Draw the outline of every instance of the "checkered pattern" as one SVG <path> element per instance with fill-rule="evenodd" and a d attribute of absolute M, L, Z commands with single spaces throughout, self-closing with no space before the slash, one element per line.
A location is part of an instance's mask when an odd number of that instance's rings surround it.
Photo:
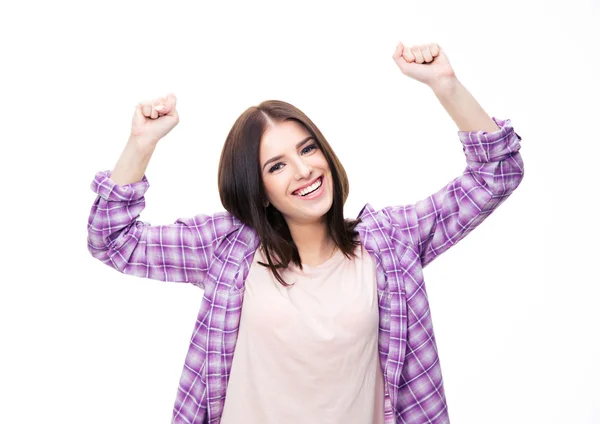
<path fill-rule="evenodd" d="M 449 423 L 440 365 L 422 271 L 425 266 L 468 234 L 508 197 L 520 183 L 525 172 L 519 151 L 521 138 L 514 131 L 509 121 L 493 118 L 500 128 L 494 133 L 479 131 L 458 133 L 468 163 L 464 172 L 437 192 L 414 205 L 394 206 L 376 210 L 367 203 L 358 215 L 363 221 L 356 227 L 362 243 L 375 260 L 380 318 L 379 331 L 379 351 L 385 383 L 385 423 Z M 172 422 L 189 424 L 220 423 L 237 337 L 246 278 L 260 241 L 255 231 L 227 212 L 183 218 L 170 225 L 153 226 L 138 219 L 145 206 L 144 195 L 150 185 L 145 175 L 141 181 L 123 186 L 116 185 L 110 178 L 110 170 L 96 173 L 91 188 L 97 195 L 89 216 L 88 227 L 88 248 L 93 257 L 126 274 L 166 281 L 189 282 L 205 289 L 177 392 Z"/>

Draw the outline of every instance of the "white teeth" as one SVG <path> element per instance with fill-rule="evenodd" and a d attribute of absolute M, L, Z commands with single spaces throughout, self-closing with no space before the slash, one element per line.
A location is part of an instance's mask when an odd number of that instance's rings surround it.
<path fill-rule="evenodd" d="M 312 191 L 313 191 L 319 187 L 320 187 L 321 183 L 321 178 L 319 178 L 315 183 L 310 186 L 303 189 L 297 192 L 296 194 L 302 196 Z"/>

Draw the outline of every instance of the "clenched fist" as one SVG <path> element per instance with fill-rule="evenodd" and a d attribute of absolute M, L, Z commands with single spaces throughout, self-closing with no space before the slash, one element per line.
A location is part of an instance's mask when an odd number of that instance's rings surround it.
<path fill-rule="evenodd" d="M 176 108 L 176 99 L 175 95 L 171 93 L 166 96 L 149 101 L 141 102 L 136 106 L 132 121 L 131 137 L 135 138 L 144 143 L 155 145 L 158 141 L 172 130 L 179 123 L 179 117 Z"/>
<path fill-rule="evenodd" d="M 405 46 L 400 42 L 392 56 L 397 65 L 404 74 L 412 78 L 429 86 L 431 86 L 444 80 L 456 78 L 454 71 L 445 53 L 439 45 L 435 43 L 417 45 L 410 47 Z"/>

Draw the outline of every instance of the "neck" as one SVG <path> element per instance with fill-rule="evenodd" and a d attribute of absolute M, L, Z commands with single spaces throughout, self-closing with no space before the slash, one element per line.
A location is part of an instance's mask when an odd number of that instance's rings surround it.
<path fill-rule="evenodd" d="M 332 256 L 335 246 L 333 241 L 329 235 L 325 219 L 324 217 L 323 220 L 318 222 L 301 224 L 289 221 L 287 222 L 290 233 L 297 247 L 302 263 L 311 266 L 316 266 L 326 261 Z"/>

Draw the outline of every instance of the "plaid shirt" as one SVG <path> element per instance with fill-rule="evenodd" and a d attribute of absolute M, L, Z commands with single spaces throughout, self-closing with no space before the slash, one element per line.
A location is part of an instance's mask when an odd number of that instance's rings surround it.
<path fill-rule="evenodd" d="M 393 206 L 377 210 L 367 203 L 359 213 L 362 222 L 356 227 L 363 245 L 375 260 L 379 311 L 379 353 L 385 384 L 385 423 L 448 423 L 449 419 L 437 350 L 422 269 L 439 255 L 462 239 L 507 198 L 520 183 L 525 172 L 519 151 L 521 137 L 514 132 L 509 120 L 494 119 L 500 130 L 490 133 L 482 131 L 458 132 L 466 158 L 467 166 L 463 173 L 437 192 L 413 205 Z M 166 281 L 189 282 L 205 290 L 179 383 L 172 419 L 173 423 L 199 424 L 220 422 L 238 333 L 245 282 L 255 251 L 261 245 L 257 233 L 227 212 L 178 219 L 172 225 L 154 226 L 137 219 L 145 206 L 144 195 L 149 186 L 146 176 L 141 181 L 121 186 L 110 179 L 110 170 L 96 173 L 91 188 L 97 195 L 90 212 L 88 223 L 88 248 L 92 256 L 125 274 Z"/>

